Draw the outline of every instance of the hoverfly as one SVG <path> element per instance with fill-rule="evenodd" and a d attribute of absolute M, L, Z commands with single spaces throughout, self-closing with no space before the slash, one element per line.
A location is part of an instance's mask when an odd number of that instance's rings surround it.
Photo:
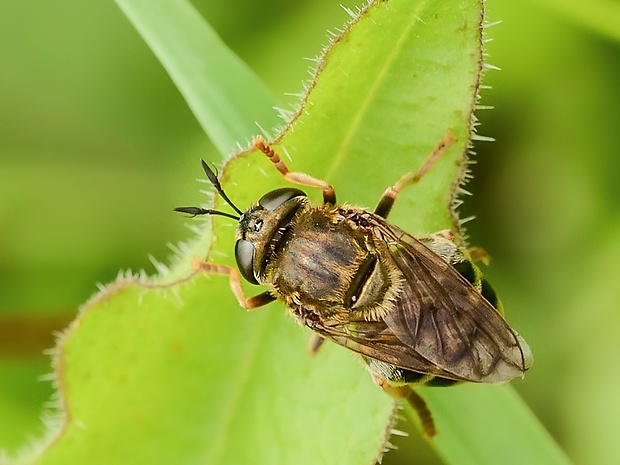
<path fill-rule="evenodd" d="M 359 354 L 375 382 L 393 396 L 406 399 L 419 414 L 425 436 L 432 437 L 436 432 L 433 419 L 423 399 L 411 387 L 415 385 L 444 386 L 460 382 L 503 383 L 520 376 L 531 366 L 533 358 L 527 343 L 503 318 L 501 305 L 494 291 L 464 250 L 455 244 L 450 231 L 442 231 L 416 238 L 386 220 L 400 191 L 423 177 L 455 140 L 449 132 L 417 171 L 406 174 L 384 192 L 373 212 L 337 204 L 334 188 L 326 182 L 302 173 L 291 172 L 275 151 L 258 136 L 252 145 L 267 156 L 282 175 L 290 182 L 323 190 L 323 205 L 312 204 L 301 189 L 282 188 L 269 192 L 243 213 L 225 194 L 214 171 L 202 160 L 202 166 L 211 184 L 236 214 L 195 207 L 179 207 L 174 210 L 192 215 L 223 215 L 237 220 L 235 258 L 241 276 L 250 283 L 266 285 L 269 290 L 247 299 L 242 291 L 239 273 L 232 268 L 196 261 L 195 266 L 203 271 L 228 274 L 234 294 L 243 308 L 252 309 L 280 299 L 300 322 L 315 332 L 309 348 L 314 353 L 326 338 Z"/>

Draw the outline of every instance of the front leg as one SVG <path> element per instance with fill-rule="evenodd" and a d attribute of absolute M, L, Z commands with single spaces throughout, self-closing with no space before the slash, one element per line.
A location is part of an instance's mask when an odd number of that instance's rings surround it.
<path fill-rule="evenodd" d="M 268 291 L 262 293 L 252 297 L 246 298 L 241 285 L 241 279 L 238 270 L 228 266 L 208 263 L 196 258 L 193 262 L 193 267 L 199 271 L 211 274 L 224 275 L 229 277 L 230 284 L 232 291 L 240 306 L 249 311 L 267 304 L 277 299 Z"/>
<path fill-rule="evenodd" d="M 289 181 L 293 183 L 305 186 L 318 188 L 322 190 L 324 203 L 332 205 L 336 204 L 336 196 L 334 188 L 328 183 L 322 180 L 313 177 L 304 173 L 292 172 L 289 169 L 276 152 L 267 144 L 263 140 L 261 136 L 257 136 L 253 142 L 253 146 L 267 156 L 281 174 Z"/>

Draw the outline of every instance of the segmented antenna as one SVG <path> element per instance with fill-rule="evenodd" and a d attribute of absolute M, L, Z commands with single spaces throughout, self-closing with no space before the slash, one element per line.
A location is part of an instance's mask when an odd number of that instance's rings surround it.
<path fill-rule="evenodd" d="M 227 217 L 239 221 L 240 217 L 243 213 L 228 197 L 221 186 L 217 176 L 217 172 L 213 169 L 203 160 L 201 160 L 202 167 L 207 177 L 218 193 L 228 205 L 232 207 L 238 214 L 239 216 L 216 210 L 206 209 L 199 207 L 178 207 L 173 210 L 175 211 L 188 214 L 192 217 L 199 215 L 218 215 Z"/>

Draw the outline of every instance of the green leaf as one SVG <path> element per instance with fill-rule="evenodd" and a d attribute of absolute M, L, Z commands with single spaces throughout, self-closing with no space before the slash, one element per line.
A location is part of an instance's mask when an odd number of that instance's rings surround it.
<path fill-rule="evenodd" d="M 392 401 L 376 387 L 352 353 L 328 343 L 316 357 L 309 357 L 304 349 L 309 332 L 295 324 L 278 303 L 246 314 L 239 307 L 224 276 L 188 274 L 176 281 L 179 270 L 150 279 L 126 275 L 85 305 L 78 319 L 59 343 L 56 359 L 56 380 L 65 415 L 44 449 L 24 463 L 59 464 L 73 463 L 320 464 L 369 464 L 383 453 L 394 416 Z M 482 66 L 481 34 L 482 8 L 480 1 L 434 1 L 391 0 L 371 3 L 323 53 L 303 104 L 274 147 L 291 157 L 290 167 L 333 182 L 340 200 L 372 208 L 384 189 L 406 172 L 416 169 L 448 131 L 458 140 L 423 180 L 405 191 L 398 200 L 390 220 L 416 234 L 457 227 L 450 211 L 465 166 Z M 191 31 L 184 46 L 192 47 L 209 37 L 206 26 L 184 2 L 160 2 L 149 8 L 148 3 L 123 1 L 122 5 L 170 71 L 198 117 L 224 153 L 234 141 L 247 138 L 253 109 L 246 112 L 242 131 L 234 126 L 244 104 L 258 108 L 263 104 L 232 98 L 231 89 L 243 92 L 256 87 L 256 78 L 232 64 L 224 74 L 204 72 L 205 80 L 195 78 L 201 66 L 183 66 L 210 58 L 186 51 L 177 38 L 185 28 Z M 469 414 L 458 402 L 478 401 L 480 415 L 487 415 L 483 404 L 496 402 L 495 412 L 507 412 L 503 424 L 528 411 L 507 390 L 470 386 L 484 389 L 484 401 L 456 388 L 455 401 L 449 400 L 450 390 L 428 393 L 442 435 L 433 442 L 451 463 L 507 463 L 505 450 L 489 449 L 489 433 L 529 448 L 528 435 L 487 423 L 460 442 L 455 440 L 468 426 Z M 262 155 L 249 150 L 231 159 L 221 174 L 225 188 L 233 201 L 243 208 L 273 187 L 287 184 Z M 219 218 L 205 222 L 202 234 L 179 259 L 188 269 L 196 250 L 209 250 L 208 261 L 232 266 L 233 224 Z M 220 115 L 213 96 L 221 85 L 229 99 Z M 218 40 L 211 40 L 208 54 L 226 56 Z M 544 437 L 536 443 L 548 448 L 554 444 Z M 517 424 L 537 425 L 531 418 Z M 309 192 L 318 201 L 321 193 Z"/>
<path fill-rule="evenodd" d="M 366 421 L 376 422 L 382 430 L 392 409 L 368 381 L 364 370 L 341 351 L 329 350 L 314 360 L 304 353 L 305 335 L 277 310 L 247 314 L 239 309 L 231 294 L 226 280 L 200 277 L 180 287 L 175 294 L 148 287 L 131 279 L 121 279 L 86 306 L 82 314 L 59 348 L 58 368 L 69 421 L 65 426 L 59 439 L 38 463 L 133 463 L 194 463 L 217 464 L 254 463 L 328 463 L 332 453 L 341 454 L 353 463 L 373 456 L 381 446 L 382 438 L 370 436 L 364 425 Z M 325 420 L 341 431 L 337 438 L 325 426 Z M 304 410 L 306 415 L 293 414 L 297 408 Z M 205 305 L 205 297 L 213 304 L 211 310 Z M 342 405 L 344 409 L 332 409 L 334 403 Z M 301 451 L 306 451 L 305 459 L 296 456 Z M 340 384 L 353 383 L 347 391 Z"/>

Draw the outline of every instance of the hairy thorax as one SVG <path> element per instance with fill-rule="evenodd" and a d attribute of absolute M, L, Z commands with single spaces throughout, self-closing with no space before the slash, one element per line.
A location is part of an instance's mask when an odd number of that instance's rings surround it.
<path fill-rule="evenodd" d="M 371 319 L 387 311 L 389 296 L 396 288 L 395 278 L 388 263 L 380 259 L 376 244 L 370 232 L 350 217 L 351 210 L 340 207 L 332 208 L 306 206 L 302 214 L 298 214 L 287 231 L 278 252 L 272 256 L 266 271 L 271 278 L 275 292 L 286 301 L 290 308 L 301 317 L 337 317 L 341 315 L 350 319 L 352 313 L 358 313 L 360 318 Z"/>

